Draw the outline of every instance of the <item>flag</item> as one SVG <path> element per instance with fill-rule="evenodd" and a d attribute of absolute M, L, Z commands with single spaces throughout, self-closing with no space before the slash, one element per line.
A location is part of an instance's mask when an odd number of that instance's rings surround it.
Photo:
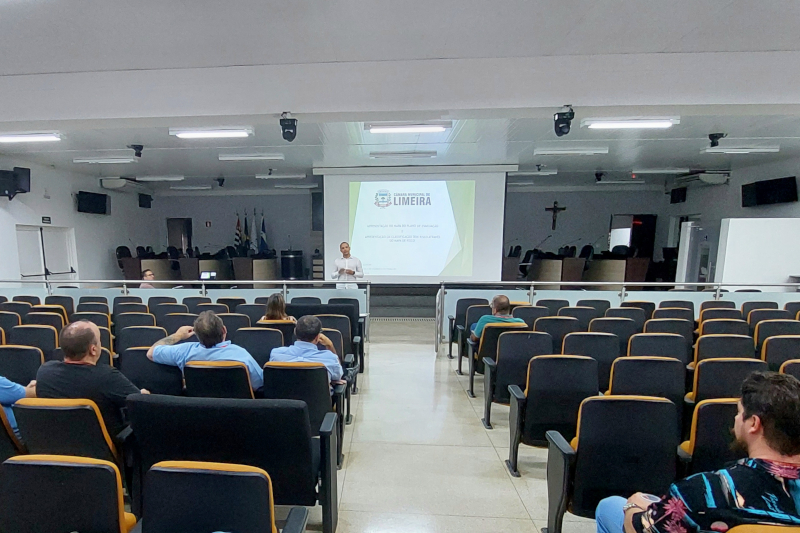
<path fill-rule="evenodd" d="M 238 213 L 237 214 L 237 219 L 235 231 L 234 245 L 237 249 L 240 247 L 241 243 L 241 222 Z"/>
<path fill-rule="evenodd" d="M 246 254 L 246 252 L 250 246 L 250 236 L 247 215 L 245 211 L 243 230 L 242 248 Z"/>
<path fill-rule="evenodd" d="M 252 223 L 252 228 L 250 234 L 251 238 L 250 247 L 254 253 L 258 253 L 258 249 L 259 235 L 257 227 L 256 209 L 254 207 L 254 213 Z"/>
<path fill-rule="evenodd" d="M 265 220 L 263 211 L 262 210 L 261 222 L 261 226 L 259 240 L 259 244 L 258 249 L 259 253 L 266 253 L 268 250 L 267 240 L 266 233 Z"/>

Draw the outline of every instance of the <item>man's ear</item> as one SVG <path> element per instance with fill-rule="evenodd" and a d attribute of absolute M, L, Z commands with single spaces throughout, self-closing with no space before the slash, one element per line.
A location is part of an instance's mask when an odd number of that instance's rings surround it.
<path fill-rule="evenodd" d="M 227 329 L 223 324 L 223 342 L 227 337 Z"/>
<path fill-rule="evenodd" d="M 759 432 L 763 430 L 763 424 L 759 416 L 753 415 L 745 422 L 749 422 L 752 426 L 747 430 L 751 433 L 755 433 Z"/>

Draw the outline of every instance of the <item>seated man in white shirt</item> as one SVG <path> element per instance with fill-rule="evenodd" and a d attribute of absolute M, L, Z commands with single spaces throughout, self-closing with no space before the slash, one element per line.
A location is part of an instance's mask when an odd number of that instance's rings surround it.
<path fill-rule="evenodd" d="M 147 351 L 148 358 L 157 363 L 180 367 L 182 371 L 186 363 L 193 361 L 236 361 L 244 363 L 247 367 L 253 391 L 263 387 L 263 371 L 251 355 L 245 349 L 226 341 L 227 330 L 222 321 L 213 311 L 203 311 L 195 321 L 193 327 L 185 326 L 178 329 L 176 333 L 158 341 Z M 179 343 L 193 335 L 194 333 L 200 342 Z"/>
<path fill-rule="evenodd" d="M 274 348 L 270 355 L 270 362 L 318 362 L 324 364 L 328 372 L 331 383 L 345 383 L 341 380 L 344 372 L 338 357 L 332 350 L 332 343 L 327 338 L 323 339 L 321 334 L 322 326 L 321 321 L 316 317 L 309 314 L 298 319 L 295 329 L 296 342 L 291 346 Z M 321 343 L 329 349 L 320 350 L 316 344 Z"/>

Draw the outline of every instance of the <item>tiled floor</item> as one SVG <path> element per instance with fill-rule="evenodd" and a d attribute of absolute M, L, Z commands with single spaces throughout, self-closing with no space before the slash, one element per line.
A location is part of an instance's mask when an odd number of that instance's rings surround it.
<path fill-rule="evenodd" d="M 445 345 L 439 357 L 434 353 L 432 323 L 393 323 L 372 327 L 366 373 L 360 376 L 361 393 L 353 397 L 354 423 L 346 429 L 344 466 L 339 472 L 339 533 L 471 533 L 490 532 L 533 533 L 546 526 L 545 451 L 524 446 L 520 448 L 520 478 L 511 477 L 503 465 L 508 453 L 508 407 L 493 405 L 492 418 L 495 429 L 486 431 L 480 421 L 483 415 L 482 380 L 476 380 L 475 391 L 478 398 L 472 400 L 466 395 L 467 377 L 455 375 L 456 361 L 447 359 Z M 564 533 L 589 533 L 595 531 L 594 522 L 569 515 L 565 516 Z M 312 510 L 309 530 L 321 530 L 319 507 Z M 401 334 L 407 342 L 400 344 L 391 340 Z M 409 339 L 420 339 L 416 344 L 407 343 Z"/>

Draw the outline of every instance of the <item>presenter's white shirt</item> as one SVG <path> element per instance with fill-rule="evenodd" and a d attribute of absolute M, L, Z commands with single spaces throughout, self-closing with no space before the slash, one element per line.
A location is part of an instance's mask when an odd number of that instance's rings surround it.
<path fill-rule="evenodd" d="M 335 266 L 336 270 L 332 273 L 332 278 L 342 281 L 353 281 L 364 276 L 361 261 L 357 258 L 352 256 L 348 258 L 341 257 L 335 260 Z M 354 283 L 337 283 L 336 288 L 339 289 L 357 289 L 358 285 Z M 350 270 L 354 271 L 354 274 L 339 273 L 340 269 Z"/>

